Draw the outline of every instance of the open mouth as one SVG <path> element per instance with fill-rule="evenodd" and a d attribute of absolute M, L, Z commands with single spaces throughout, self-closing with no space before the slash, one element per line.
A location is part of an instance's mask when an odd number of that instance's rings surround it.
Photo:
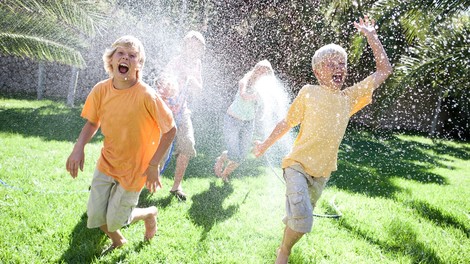
<path fill-rule="evenodd" d="M 124 74 L 128 72 L 129 71 L 129 67 L 125 64 L 119 64 L 118 69 L 120 73 Z"/>
<path fill-rule="evenodd" d="M 332 77 L 333 81 L 336 83 L 341 83 L 343 80 L 343 75 L 341 74 L 334 74 Z"/>

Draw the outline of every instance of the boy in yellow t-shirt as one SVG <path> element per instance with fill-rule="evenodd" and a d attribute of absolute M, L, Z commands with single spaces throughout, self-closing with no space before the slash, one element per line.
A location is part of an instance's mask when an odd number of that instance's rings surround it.
<path fill-rule="evenodd" d="M 87 209 L 88 218 L 87 223 L 87 228 L 94 228 L 99 227 L 113 241 L 107 251 L 120 247 L 127 242 L 119 230 L 122 226 L 141 220 L 145 223 L 145 240 L 149 240 L 154 237 L 157 229 L 156 216 L 158 210 L 155 206 L 144 208 L 136 208 L 141 190 L 145 185 L 150 192 L 155 192 L 161 185 L 158 165 L 171 143 L 176 133 L 175 123 L 170 110 L 163 101 L 152 88 L 141 80 L 141 74 L 145 60 L 145 54 L 143 45 L 137 38 L 130 36 L 123 36 L 115 41 L 105 52 L 103 56 L 104 66 L 110 78 L 96 84 L 88 96 L 81 114 L 87 120 L 66 163 L 66 168 L 74 179 L 78 176 L 78 169 L 83 171 L 85 146 L 100 128 L 104 138 L 103 146 L 92 181 Z"/>
<path fill-rule="evenodd" d="M 286 215 L 283 220 L 286 225 L 282 242 L 278 250 L 276 263 L 287 263 L 292 248 L 304 234 L 311 231 L 313 223 L 313 210 L 330 176 L 331 172 L 336 170 L 338 149 L 348 123 L 351 116 L 371 102 L 373 91 L 388 78 L 392 71 L 392 67 L 375 30 L 375 22 L 366 16 L 358 22 L 353 23 L 357 30 L 365 36 L 373 52 L 376 63 L 376 71 L 361 82 L 342 90 L 347 73 L 347 55 L 345 50 L 336 44 L 329 44 L 317 50 L 312 59 L 312 69 L 320 85 L 305 85 L 300 91 L 290 107 L 286 117 L 278 123 L 268 138 L 263 142 L 255 142 L 254 154 L 258 157 L 293 127 L 300 124 L 300 131 L 289 154 L 282 160 L 282 166 L 286 183 Z"/>

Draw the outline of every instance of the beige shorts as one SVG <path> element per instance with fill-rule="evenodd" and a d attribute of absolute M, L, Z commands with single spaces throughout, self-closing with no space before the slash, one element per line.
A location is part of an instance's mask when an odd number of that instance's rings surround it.
<path fill-rule="evenodd" d="M 312 177 L 289 167 L 284 169 L 284 176 L 286 183 L 286 215 L 282 221 L 291 229 L 297 232 L 303 233 L 307 233 L 312 230 L 313 222 L 313 210 L 315 207 L 316 203 L 320 197 L 325 186 L 329 179 L 329 177 Z"/>
<path fill-rule="evenodd" d="M 177 131 L 174 143 L 174 147 L 173 152 L 174 155 L 181 154 L 185 155 L 191 158 L 196 156 L 195 143 L 194 131 L 191 119 L 191 113 L 183 113 L 177 118 Z"/>
<path fill-rule="evenodd" d="M 121 187 L 119 183 L 114 179 L 102 173 L 96 169 L 93 178 L 90 191 L 90 196 L 88 201 L 87 212 L 88 217 L 87 224 L 87 228 L 96 228 L 107 224 L 108 231 L 113 232 L 128 224 L 132 221 L 132 212 L 138 203 L 140 192 L 133 192 L 127 191 Z"/>

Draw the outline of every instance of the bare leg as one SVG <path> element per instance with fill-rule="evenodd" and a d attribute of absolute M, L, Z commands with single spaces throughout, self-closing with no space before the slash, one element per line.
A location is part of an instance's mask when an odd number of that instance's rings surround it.
<path fill-rule="evenodd" d="M 224 181 L 228 181 L 228 179 L 229 175 L 235 171 L 235 169 L 241 164 L 229 160 L 227 165 L 222 174 L 221 173 L 221 177 Z"/>
<path fill-rule="evenodd" d="M 155 235 L 157 230 L 157 227 L 156 216 L 158 212 L 157 208 L 154 206 L 150 206 L 152 207 L 144 208 L 135 208 L 132 213 L 132 222 L 130 223 L 134 223 L 141 220 L 144 220 L 145 226 L 145 233 L 144 240 L 148 240 L 152 239 Z"/>
<path fill-rule="evenodd" d="M 187 167 L 189 163 L 189 157 L 185 155 L 181 154 L 179 154 L 176 161 L 176 166 L 175 170 L 174 183 L 172 189 L 171 187 L 171 191 L 182 190 L 181 183 Z"/>
<path fill-rule="evenodd" d="M 221 177 L 223 169 L 225 162 L 227 159 L 227 151 L 223 151 L 221 155 L 216 159 L 216 162 L 214 166 L 214 169 L 216 176 Z"/>
<path fill-rule="evenodd" d="M 112 232 L 108 231 L 107 225 L 106 224 L 102 226 L 100 226 L 100 228 L 112 241 L 112 248 L 118 248 L 124 245 L 127 241 L 119 230 Z"/>
<path fill-rule="evenodd" d="M 282 242 L 280 248 L 279 247 L 277 258 L 275 264 L 287 264 L 289 256 L 291 252 L 292 248 L 300 239 L 304 234 L 305 233 L 300 233 L 293 230 L 286 226 L 284 232 L 284 234 Z"/>

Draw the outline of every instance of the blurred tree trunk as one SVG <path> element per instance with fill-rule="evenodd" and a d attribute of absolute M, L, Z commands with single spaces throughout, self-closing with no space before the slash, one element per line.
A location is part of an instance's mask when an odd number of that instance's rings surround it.
<path fill-rule="evenodd" d="M 43 61 L 39 61 L 38 66 L 38 73 L 37 92 L 37 99 L 40 100 L 43 98 L 43 94 L 45 83 L 45 70 L 44 63 Z"/>
<path fill-rule="evenodd" d="M 69 107 L 73 107 L 74 105 L 74 101 L 77 83 L 78 79 L 79 71 L 77 67 L 72 67 L 72 73 L 70 79 L 69 88 L 68 86 L 67 104 Z"/>
<path fill-rule="evenodd" d="M 433 115 L 433 118 L 429 134 L 430 137 L 435 137 L 436 135 L 437 125 L 439 117 L 439 115 L 441 111 L 442 100 L 444 91 L 444 87 L 442 85 L 439 90 L 438 97 L 437 105 Z"/>

